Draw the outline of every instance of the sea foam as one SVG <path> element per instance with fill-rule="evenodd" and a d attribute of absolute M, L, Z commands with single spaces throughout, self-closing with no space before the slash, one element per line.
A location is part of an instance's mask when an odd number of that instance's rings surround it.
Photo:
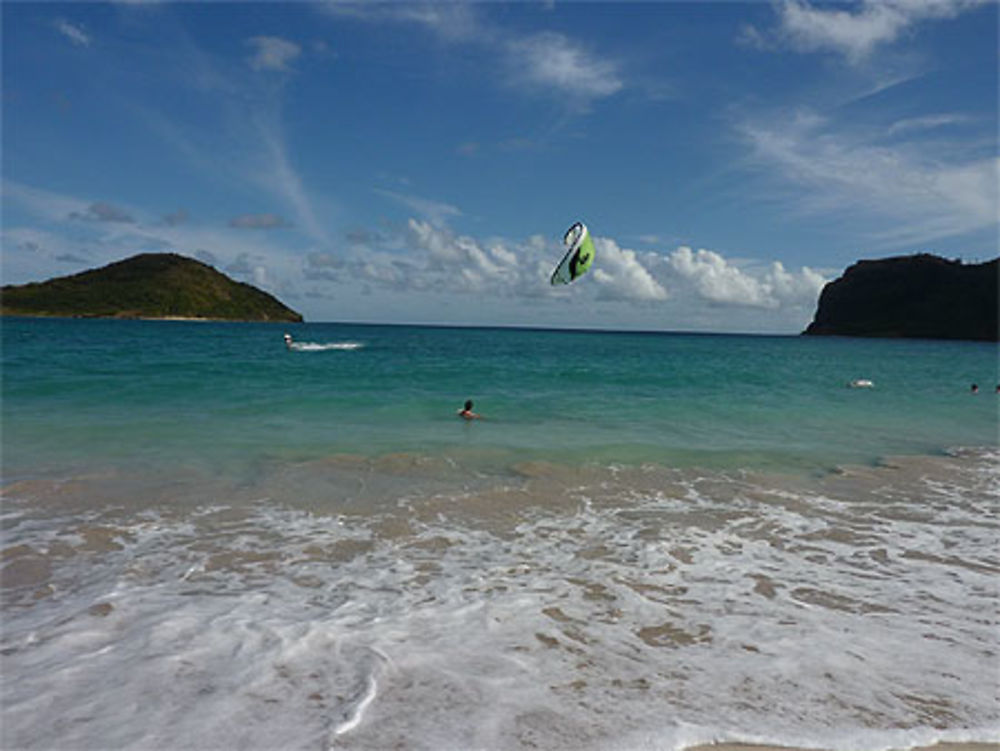
<path fill-rule="evenodd" d="M 846 749 L 897 747 L 938 740 L 987 740 L 997 734 L 997 537 L 995 456 L 962 455 L 922 461 L 899 459 L 882 468 L 851 468 L 822 479 L 622 467 L 574 475 L 552 468 L 465 492 L 411 489 L 392 504 L 323 513 L 276 500 L 274 492 L 238 506 L 220 502 L 134 511 L 110 508 L 47 518 L 14 497 L 6 505 L 5 558 L 8 566 L 32 556 L 47 561 L 49 575 L 5 589 L 3 712 L 5 745 L 13 747 L 331 748 L 498 749 L 674 749 L 696 741 L 728 739 Z"/>

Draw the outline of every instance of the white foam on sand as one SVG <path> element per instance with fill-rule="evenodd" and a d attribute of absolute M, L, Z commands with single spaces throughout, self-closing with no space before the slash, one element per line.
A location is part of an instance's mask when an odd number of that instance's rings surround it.
<path fill-rule="evenodd" d="M 746 476 L 687 474 L 659 492 L 608 490 L 613 482 L 559 486 L 560 502 L 524 504 L 524 495 L 546 478 L 502 492 L 398 499 L 396 510 L 336 515 L 296 510 L 263 500 L 240 508 L 218 501 L 193 510 L 118 516 L 112 509 L 56 518 L 5 508 L 2 745 L 13 749 L 106 748 L 566 749 L 672 749 L 718 739 L 838 749 L 900 748 L 942 741 L 990 740 L 1000 734 L 998 711 L 997 550 L 996 472 L 984 458 L 959 474 L 884 469 L 809 488 Z M 523 506 L 505 523 L 470 514 L 471 508 L 512 509 Z"/>

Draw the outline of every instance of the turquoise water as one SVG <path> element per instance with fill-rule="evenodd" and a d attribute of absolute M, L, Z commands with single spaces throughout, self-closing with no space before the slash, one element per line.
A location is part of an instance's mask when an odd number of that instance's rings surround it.
<path fill-rule="evenodd" d="M 339 453 L 416 452 L 463 457 L 475 454 L 485 463 L 540 457 L 567 462 L 651 462 L 680 465 L 828 468 L 844 462 L 871 462 L 892 454 L 935 454 L 952 447 L 997 444 L 997 348 L 992 344 L 957 342 L 397 327 L 313 324 L 288 328 L 298 341 L 322 344 L 354 342 L 358 348 L 288 352 L 275 325 L 118 321 L 6 319 L 3 325 L 3 408 L 5 471 L 17 474 L 53 464 L 208 462 L 236 468 L 264 457 L 307 458 Z M 453 414 L 470 397 L 489 422 L 464 426 Z M 874 390 L 848 389 L 845 384 L 856 377 L 874 380 Z M 972 382 L 981 384 L 978 397 L 969 394 Z"/>
<path fill-rule="evenodd" d="M 996 345 L 977 343 L 304 324 L 293 326 L 175 322 L 4 319 L 0 533 L 0 747 L 15 749 L 308 749 L 448 751 L 675 751 L 714 741 L 864 751 L 1000 738 L 1000 465 Z M 464 422 L 455 413 L 469 397 L 486 420 Z M 856 377 L 874 381 L 871 390 L 846 387 Z M 300 346 L 284 347 L 286 329 Z"/>

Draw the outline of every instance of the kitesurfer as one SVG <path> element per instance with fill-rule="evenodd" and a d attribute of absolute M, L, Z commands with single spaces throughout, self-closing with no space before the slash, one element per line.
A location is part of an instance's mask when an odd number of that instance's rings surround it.
<path fill-rule="evenodd" d="M 457 412 L 459 416 L 467 420 L 482 419 L 482 416 L 472 411 L 473 407 L 473 400 L 466 400 L 463 408 Z"/>

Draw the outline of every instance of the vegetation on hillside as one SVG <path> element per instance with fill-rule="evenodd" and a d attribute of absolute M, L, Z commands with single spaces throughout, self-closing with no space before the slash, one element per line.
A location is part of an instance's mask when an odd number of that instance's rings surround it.
<path fill-rule="evenodd" d="M 146 253 L 104 267 L 38 283 L 4 286 L 0 298 L 0 313 L 8 315 L 137 318 L 169 318 L 174 317 L 250 321 L 302 321 L 302 316 L 284 305 L 271 295 L 245 283 L 237 282 L 202 262 L 176 254 Z"/>

